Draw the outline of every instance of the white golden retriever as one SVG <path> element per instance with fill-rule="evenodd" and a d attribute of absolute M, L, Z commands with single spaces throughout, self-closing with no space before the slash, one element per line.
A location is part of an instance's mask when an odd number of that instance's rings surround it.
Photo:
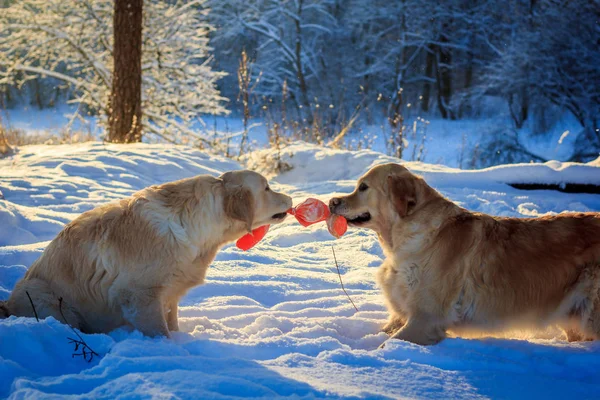
<path fill-rule="evenodd" d="M 464 330 L 495 331 L 509 327 L 541 327 L 555 322 L 565 328 L 568 340 L 600 339 L 600 213 L 569 213 L 538 218 L 501 218 L 468 211 L 447 200 L 420 178 L 399 164 L 387 164 L 373 168 L 358 181 L 355 191 L 348 196 L 330 199 L 330 210 L 347 218 L 349 224 L 375 230 L 387 258 L 378 271 L 378 281 L 384 293 L 391 320 L 383 329 L 394 338 L 427 345 L 437 343 L 445 337 L 447 329 L 460 332 Z"/>
<path fill-rule="evenodd" d="M 232 171 L 219 177 L 199 176 L 143 189 L 132 196 L 115 203 L 104 205 L 84 213 L 67 225 L 49 245 L 14 289 L 8 301 L 0 305 L 0 314 L 34 317 L 33 304 L 40 318 L 51 316 L 64 322 L 61 311 L 71 325 L 85 332 L 107 332 L 124 325 L 129 325 L 149 336 L 169 336 L 169 331 L 178 331 L 178 301 L 191 288 L 204 282 L 207 269 L 221 247 L 260 226 L 282 222 L 292 204 L 291 197 L 271 191 L 266 179 L 259 174 L 249 171 Z M 59 298 L 64 299 L 59 309 Z"/>

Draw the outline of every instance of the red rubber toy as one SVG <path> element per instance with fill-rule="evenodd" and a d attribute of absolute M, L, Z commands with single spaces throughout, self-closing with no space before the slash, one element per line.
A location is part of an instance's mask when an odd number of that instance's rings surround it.
<path fill-rule="evenodd" d="M 252 230 L 252 232 L 245 235 L 236 241 L 236 246 L 245 252 L 251 248 L 264 238 L 269 229 L 270 225 L 264 225 Z"/>
<path fill-rule="evenodd" d="M 327 205 L 323 202 L 317 199 L 309 198 L 297 206 L 288 210 L 288 213 L 295 216 L 298 221 L 302 226 L 307 227 L 318 222 L 327 221 L 328 230 L 334 237 L 339 238 L 344 235 L 347 230 L 347 221 L 343 216 L 331 214 Z M 270 225 L 264 225 L 243 236 L 236 242 L 236 246 L 244 251 L 248 250 L 258 243 L 266 234 Z"/>

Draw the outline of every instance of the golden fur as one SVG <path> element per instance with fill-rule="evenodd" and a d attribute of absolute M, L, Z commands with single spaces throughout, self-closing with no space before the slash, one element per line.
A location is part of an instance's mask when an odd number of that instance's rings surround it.
<path fill-rule="evenodd" d="M 123 325 L 129 325 L 150 336 L 169 336 L 169 332 L 178 330 L 177 311 L 179 299 L 191 288 L 203 282 L 208 268 L 221 246 L 237 239 L 249 231 L 262 225 L 281 222 L 292 204 L 291 197 L 271 191 L 265 178 L 251 171 L 226 172 L 221 177 L 199 176 L 147 188 L 121 201 L 101 206 L 84 213 L 67 225 L 49 245 L 16 286 L 6 304 L 0 306 L 0 313 L 31 317 L 35 314 L 26 293 L 30 294 L 39 318 L 51 316 L 64 322 L 59 309 L 59 298 L 63 298 L 62 310 L 69 323 L 85 332 L 107 332 Z"/>
<path fill-rule="evenodd" d="M 377 233 L 386 258 L 378 271 L 377 280 L 384 293 L 391 320 L 383 329 L 395 338 L 421 344 L 434 344 L 445 338 L 447 329 L 457 332 L 467 329 L 490 330 L 541 326 L 556 323 L 565 328 L 569 340 L 600 339 L 600 213 L 569 213 L 538 218 L 505 218 L 470 212 L 447 200 L 420 178 L 399 164 L 387 164 L 373 168 L 359 180 L 355 192 L 345 197 L 330 199 L 331 212 L 345 216 L 351 225 L 372 229 Z"/>

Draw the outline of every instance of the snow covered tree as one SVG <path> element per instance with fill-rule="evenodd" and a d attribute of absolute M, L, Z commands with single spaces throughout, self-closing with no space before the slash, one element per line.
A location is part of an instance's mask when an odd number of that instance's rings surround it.
<path fill-rule="evenodd" d="M 68 84 L 71 90 L 71 102 L 81 104 L 80 110 L 100 115 L 104 124 L 108 123 L 113 64 L 113 22 L 114 2 L 109 0 L 84 0 L 73 2 L 57 0 L 22 0 L 11 4 L 0 13 L 0 85 L 22 85 L 29 81 L 49 77 Z M 204 142 L 205 138 L 191 127 L 204 114 L 218 114 L 227 112 L 215 83 L 225 74 L 212 70 L 208 35 L 212 28 L 206 19 L 208 11 L 203 0 L 163 2 L 158 0 L 145 0 L 144 5 L 142 54 L 142 124 L 145 133 L 176 143 L 193 143 Z"/>
<path fill-rule="evenodd" d="M 250 53 L 255 60 L 253 70 L 255 74 L 260 74 L 260 83 L 255 89 L 255 94 L 270 97 L 279 97 L 285 81 L 290 98 L 296 107 L 300 117 L 311 125 L 313 120 L 312 107 L 315 96 L 311 86 L 318 84 L 321 71 L 320 52 L 323 43 L 331 32 L 335 22 L 328 9 L 331 0 L 233 0 L 223 1 L 215 0 L 210 2 L 212 17 L 219 30 L 214 43 L 225 51 L 231 48 L 232 42 L 251 41 L 246 47 L 255 51 L 256 55 Z"/>
<path fill-rule="evenodd" d="M 600 1 L 532 0 L 517 0 L 508 3 L 511 8 L 510 17 L 495 19 L 505 22 L 496 24 L 498 38 L 491 40 L 497 43 L 504 39 L 503 46 L 493 46 L 495 57 L 485 64 L 475 94 L 480 95 L 495 95 L 506 99 L 516 127 L 520 128 L 529 116 L 534 105 L 552 103 L 560 109 L 568 111 L 577 118 L 582 128 L 578 135 L 575 151 L 572 156 L 572 160 L 591 160 L 597 157 L 600 146 L 600 41 L 600 32 L 596 22 L 600 15 Z"/>
<path fill-rule="evenodd" d="M 190 128 L 199 114 L 224 112 L 221 94 L 237 99 L 239 90 L 237 71 L 242 50 L 246 50 L 251 76 L 246 77 L 253 90 L 239 108 L 239 114 L 263 116 L 308 139 L 307 133 L 318 132 L 334 136 L 356 117 L 381 126 L 387 120 L 396 131 L 404 121 L 420 117 L 465 118 L 494 114 L 510 114 L 518 131 L 530 119 L 545 133 L 561 111 L 572 113 L 582 125 L 573 159 L 589 159 L 599 150 L 600 33 L 598 26 L 600 0 L 346 0 L 145 0 L 144 5 L 142 68 L 143 131 L 170 141 L 203 140 Z M 0 0 L 0 97 L 15 99 L 15 81 L 32 103 L 44 104 L 42 97 L 54 83 L 67 82 L 71 91 L 71 100 L 85 105 L 82 110 L 108 115 L 113 66 L 112 21 L 114 4 L 108 0 L 67 2 L 56 0 Z M 540 124 L 542 113 L 557 115 Z M 208 45 L 209 35 L 214 49 L 214 64 Z M 213 68 L 226 71 L 227 75 L 214 72 Z"/>

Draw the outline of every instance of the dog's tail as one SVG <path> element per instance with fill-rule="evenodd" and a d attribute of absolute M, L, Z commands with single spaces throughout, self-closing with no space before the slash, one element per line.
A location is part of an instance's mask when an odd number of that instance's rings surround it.
<path fill-rule="evenodd" d="M 11 315 L 9 311 L 8 306 L 6 301 L 0 301 L 0 319 L 8 318 Z"/>

